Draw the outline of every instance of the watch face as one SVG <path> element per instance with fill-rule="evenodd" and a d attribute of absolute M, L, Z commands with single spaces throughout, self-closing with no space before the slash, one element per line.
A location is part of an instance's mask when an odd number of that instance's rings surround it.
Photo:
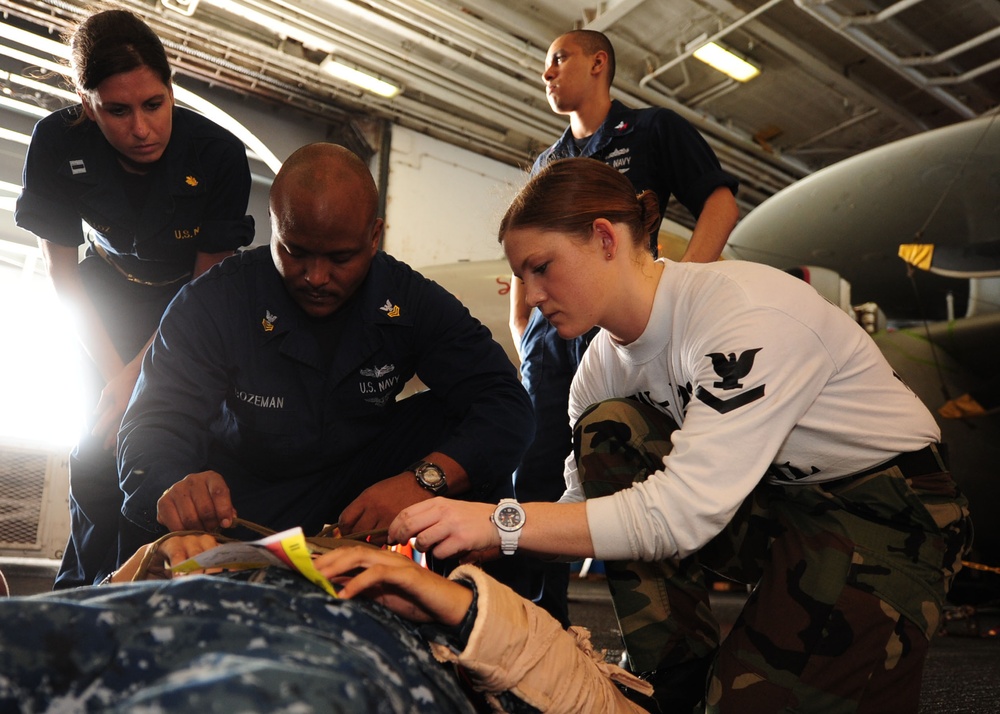
<path fill-rule="evenodd" d="M 510 506 L 506 506 L 498 511 L 496 520 L 498 525 L 506 530 L 516 530 L 522 523 L 522 513 L 520 509 Z"/>
<path fill-rule="evenodd" d="M 420 470 L 420 477 L 423 482 L 431 486 L 439 484 L 443 479 L 442 473 L 437 469 L 429 467 L 426 467 Z"/>
<path fill-rule="evenodd" d="M 442 495 L 447 494 L 447 484 L 445 475 L 441 468 L 434 464 L 424 462 L 415 468 L 415 473 L 417 481 L 422 487 L 435 494 Z"/>

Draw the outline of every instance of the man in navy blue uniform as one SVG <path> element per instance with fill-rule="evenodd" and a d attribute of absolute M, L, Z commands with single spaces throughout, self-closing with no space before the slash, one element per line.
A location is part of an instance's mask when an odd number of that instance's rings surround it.
<path fill-rule="evenodd" d="M 664 108 L 631 109 L 611 98 L 610 91 L 615 72 L 615 52 L 608 38 L 598 31 L 580 30 L 561 35 L 550 44 L 542 77 L 552 111 L 569 117 L 570 123 L 560 139 L 538 156 L 532 169 L 532 176 L 554 160 L 580 156 L 595 158 L 615 168 L 628 177 L 638 193 L 649 189 L 658 196 L 661 217 L 672 195 L 698 219 L 682 261 L 710 262 L 718 259 L 739 214 L 734 197 L 739 181 L 723 169 L 711 148 L 692 125 L 676 113 Z M 521 379 L 531 397 L 536 417 L 536 435 L 514 476 L 517 499 L 524 501 L 555 501 L 564 493 L 563 464 L 573 445 L 567 415 L 569 386 L 593 333 L 571 340 L 563 340 L 539 312 L 525 305 L 522 282 L 512 275 L 510 297 L 510 327 L 521 358 Z M 567 625 L 566 591 L 569 566 L 559 563 L 543 564 L 545 582 L 536 600 L 560 621 Z M 650 249 L 656 256 L 658 230 L 650 235 Z"/>
<path fill-rule="evenodd" d="M 119 435 L 119 464 L 125 516 L 152 536 L 160 530 L 229 528 L 236 516 L 279 530 L 301 525 L 308 535 L 336 522 L 344 534 L 387 527 L 402 507 L 443 494 L 489 502 L 511 495 L 510 475 L 530 440 L 534 428 L 530 402 L 502 348 L 453 295 L 378 249 L 384 224 L 377 216 L 377 190 L 366 164 L 341 146 L 315 143 L 295 151 L 276 176 L 270 194 L 271 244 L 229 259 L 183 290 L 169 307 L 142 370 Z M 429 390 L 397 401 L 406 382 L 417 374 Z"/>

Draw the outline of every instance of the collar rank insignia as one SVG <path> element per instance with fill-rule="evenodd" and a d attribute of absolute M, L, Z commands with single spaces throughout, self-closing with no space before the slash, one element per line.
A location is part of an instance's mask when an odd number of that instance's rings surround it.
<path fill-rule="evenodd" d="M 266 310 L 265 312 L 265 316 L 262 320 L 262 326 L 265 332 L 271 332 L 274 328 L 274 324 L 278 318 L 273 314 Z"/>
<path fill-rule="evenodd" d="M 389 317 L 392 318 L 398 317 L 400 314 L 400 310 L 399 306 L 392 304 L 390 300 L 386 300 L 385 304 L 379 308 L 382 311 L 386 312 Z"/>
<path fill-rule="evenodd" d="M 86 174 L 87 172 L 83 159 L 73 159 L 69 161 L 69 167 L 72 175 Z"/>
<path fill-rule="evenodd" d="M 191 187 L 195 187 L 199 185 L 198 181 L 193 175 L 188 175 L 185 179 L 185 183 Z"/>

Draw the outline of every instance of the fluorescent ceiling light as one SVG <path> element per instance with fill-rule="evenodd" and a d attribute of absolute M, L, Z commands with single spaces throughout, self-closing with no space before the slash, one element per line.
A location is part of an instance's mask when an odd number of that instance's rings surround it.
<path fill-rule="evenodd" d="M 25 114 L 41 118 L 46 116 L 52 111 L 42 107 L 6 97 L 0 95 L 0 106 Z"/>
<path fill-rule="evenodd" d="M 45 52 L 57 57 L 68 58 L 69 54 L 69 49 L 64 43 L 41 36 L 12 26 L 5 23 L 0 23 L 0 36 L 28 48 Z"/>
<path fill-rule="evenodd" d="M 358 69 L 342 63 L 328 56 L 319 64 L 322 70 L 337 78 L 355 85 L 370 92 L 389 98 L 396 96 L 401 91 L 399 87 L 377 78 Z"/>
<path fill-rule="evenodd" d="M 319 51 L 329 53 L 334 51 L 335 47 L 329 40 L 307 30 L 284 21 L 273 15 L 263 12 L 243 3 L 232 0 L 204 0 L 209 4 L 227 12 L 234 14 L 252 23 L 269 30 L 281 38 L 290 38 L 302 43 L 305 47 Z"/>
<path fill-rule="evenodd" d="M 70 103 L 79 103 L 79 98 L 77 94 L 48 84 L 34 79 L 0 70 L 0 80 L 4 80 L 31 89 L 46 93 L 60 98 Z M 4 91 L 5 95 L 9 92 Z"/>
<path fill-rule="evenodd" d="M 22 144 L 26 146 L 30 144 L 30 136 L 25 134 L 8 129 L 0 125 L 0 140 L 6 140 Z M 18 192 L 20 191 L 20 187 L 18 187 Z"/>
<path fill-rule="evenodd" d="M 746 82 L 760 74 L 760 69 L 732 52 L 713 42 L 709 42 L 697 49 L 692 55 L 698 59 L 734 79 L 741 82 Z"/>

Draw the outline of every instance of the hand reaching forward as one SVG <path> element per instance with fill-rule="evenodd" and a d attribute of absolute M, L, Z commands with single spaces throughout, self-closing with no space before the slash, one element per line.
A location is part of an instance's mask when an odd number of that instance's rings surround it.
<path fill-rule="evenodd" d="M 226 528 L 231 526 L 237 514 L 231 502 L 229 488 L 221 475 L 214 471 L 205 471 L 189 475 L 166 490 L 157 501 L 157 521 L 172 531 L 187 530 L 214 531 L 221 527 Z"/>
<path fill-rule="evenodd" d="M 174 575 L 169 568 L 218 545 L 216 539 L 210 535 L 178 535 L 160 541 L 156 547 L 146 570 L 145 580 L 159 580 L 170 579 Z M 133 579 L 143 560 L 154 544 L 149 544 L 138 549 L 112 576 L 112 582 L 127 582 Z"/>
<path fill-rule="evenodd" d="M 410 506 L 402 510 L 389 527 L 389 543 L 404 543 L 415 536 L 414 546 L 422 552 L 431 552 L 435 557 L 442 558 L 495 551 L 500 543 L 498 531 L 491 518 L 495 505 L 437 497 Z"/>
<path fill-rule="evenodd" d="M 429 498 L 431 494 L 416 483 L 412 472 L 405 472 L 376 483 L 364 490 L 340 515 L 338 521 L 342 534 L 347 535 L 358 532 L 388 528 L 393 519 L 406 507 Z M 372 543 L 383 544 L 385 539 L 372 538 Z"/>
<path fill-rule="evenodd" d="M 344 586 L 339 593 L 341 598 L 361 597 L 378 602 L 402 617 L 415 622 L 436 622 L 450 626 L 458 625 L 466 615 L 472 600 L 472 592 L 467 588 L 422 567 L 405 556 L 389 551 L 360 546 L 344 546 L 325 553 L 314 561 L 316 568 L 325 577 Z"/>

